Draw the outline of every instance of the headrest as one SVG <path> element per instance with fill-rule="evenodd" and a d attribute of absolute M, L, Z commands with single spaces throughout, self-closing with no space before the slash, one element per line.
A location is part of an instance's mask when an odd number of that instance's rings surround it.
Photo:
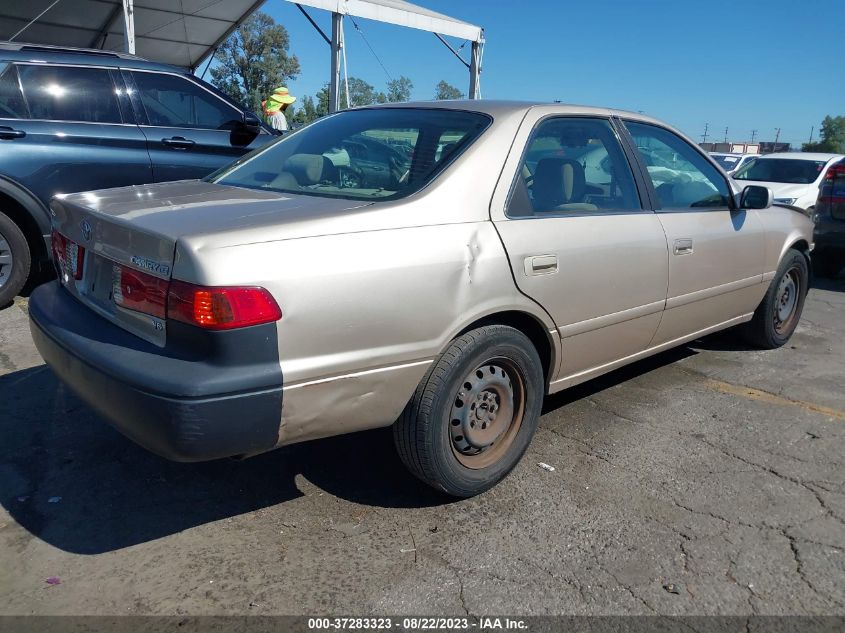
<path fill-rule="evenodd" d="M 300 185 L 310 185 L 319 183 L 325 178 L 329 177 L 330 170 L 332 166 L 331 162 L 325 156 L 317 154 L 294 154 L 287 159 L 283 166 L 284 171 L 291 173 Z"/>

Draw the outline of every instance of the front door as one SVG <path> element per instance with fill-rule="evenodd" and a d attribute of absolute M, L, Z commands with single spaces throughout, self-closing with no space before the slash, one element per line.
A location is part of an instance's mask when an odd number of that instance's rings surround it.
<path fill-rule="evenodd" d="M 518 288 L 543 306 L 553 318 L 562 339 L 562 360 L 555 387 L 562 387 L 579 382 L 617 362 L 646 349 L 658 327 L 665 300 L 667 281 L 667 248 L 663 230 L 655 214 L 645 208 L 633 173 L 610 119 L 597 117 L 549 116 L 546 108 L 531 109 L 516 138 L 517 158 L 509 157 L 501 185 L 507 192 L 497 191 L 491 214 L 507 251 Z"/>
<path fill-rule="evenodd" d="M 242 113 L 217 95 L 185 77 L 170 73 L 135 70 L 123 73 L 128 82 L 134 82 L 137 97 L 134 101 L 143 132 L 146 137 L 156 182 L 202 178 L 246 153 L 267 143 L 272 137 L 264 131 L 257 135 L 244 133 L 242 126 Z"/>
<path fill-rule="evenodd" d="M 669 280 L 666 311 L 654 341 L 654 346 L 670 342 L 727 322 L 739 320 L 753 311 L 765 292 L 763 281 L 765 237 L 764 228 L 757 211 L 735 208 L 726 178 L 699 150 L 671 131 L 655 125 L 626 121 L 625 125 L 631 135 L 650 184 L 656 212 L 666 234 L 669 250 Z"/>

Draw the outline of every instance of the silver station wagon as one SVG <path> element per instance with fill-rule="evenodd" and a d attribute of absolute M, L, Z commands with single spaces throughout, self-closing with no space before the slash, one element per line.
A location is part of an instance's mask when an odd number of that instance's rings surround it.
<path fill-rule="evenodd" d="M 808 287 L 812 221 L 795 210 L 773 206 L 770 190 L 759 186 L 737 191 L 710 157 L 676 130 L 640 114 L 586 107 L 474 101 L 389 105 L 352 110 L 327 117 L 243 158 L 205 179 L 72 194 L 53 200 L 53 248 L 60 279 L 36 289 L 30 300 L 31 329 L 39 351 L 58 376 L 125 435 L 157 454 L 178 461 L 252 455 L 294 442 L 392 425 L 398 454 L 417 477 L 452 496 L 471 496 L 496 484 L 519 462 L 536 429 L 544 396 L 714 331 L 741 325 L 751 343 L 765 349 L 784 345 L 796 328 Z"/>

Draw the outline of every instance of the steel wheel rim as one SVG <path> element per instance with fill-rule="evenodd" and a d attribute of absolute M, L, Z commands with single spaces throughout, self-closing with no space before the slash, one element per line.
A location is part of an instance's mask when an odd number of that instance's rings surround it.
<path fill-rule="evenodd" d="M 0 287 L 4 286 L 8 281 L 11 276 L 14 260 L 12 252 L 8 242 L 2 234 L 0 234 Z"/>
<path fill-rule="evenodd" d="M 508 359 L 497 357 L 484 362 L 471 371 L 462 381 L 453 399 L 449 417 L 450 444 L 454 455 L 463 466 L 473 469 L 485 468 L 499 460 L 512 444 L 522 424 L 525 408 L 525 382 L 514 363 Z"/>
<path fill-rule="evenodd" d="M 784 274 L 779 283 L 775 298 L 773 313 L 773 322 L 775 331 L 781 334 L 788 332 L 793 325 L 797 315 L 801 284 L 798 269 L 793 267 Z"/>

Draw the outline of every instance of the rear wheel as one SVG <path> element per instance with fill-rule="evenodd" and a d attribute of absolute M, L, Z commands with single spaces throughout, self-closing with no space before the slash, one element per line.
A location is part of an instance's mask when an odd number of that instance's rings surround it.
<path fill-rule="evenodd" d="M 504 478 L 522 457 L 537 427 L 544 391 L 541 361 L 531 341 L 519 331 L 508 326 L 490 325 L 471 331 L 455 340 L 429 370 L 394 428 L 394 438 L 399 455 L 411 472 L 428 484 L 455 497 L 469 497 L 487 490 Z"/>
<path fill-rule="evenodd" d="M 0 213 L 0 307 L 4 306 L 11 302 L 23 287 L 29 275 L 31 263 L 31 253 L 25 237 L 17 225 L 5 214 Z"/>
<path fill-rule="evenodd" d="M 816 275 L 823 277 L 835 277 L 845 266 L 845 251 L 822 250 L 817 253 L 815 251 L 812 256 L 813 269 Z"/>
<path fill-rule="evenodd" d="M 755 346 L 765 349 L 773 349 L 781 346 L 787 342 L 796 328 L 801 315 L 808 287 L 809 272 L 807 261 L 802 253 L 791 248 L 784 257 L 762 301 L 756 310 L 752 319 L 744 328 L 745 338 Z"/>

